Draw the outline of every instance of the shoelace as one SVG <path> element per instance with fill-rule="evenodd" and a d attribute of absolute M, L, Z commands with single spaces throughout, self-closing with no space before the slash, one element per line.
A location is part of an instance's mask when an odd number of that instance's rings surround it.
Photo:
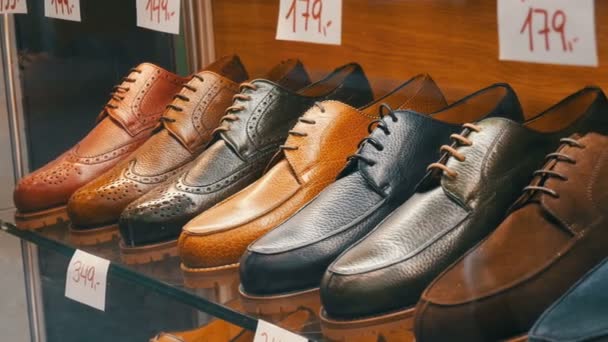
<path fill-rule="evenodd" d="M 181 113 L 184 109 L 174 103 L 170 103 L 165 108 L 174 110 Z M 179 99 L 185 102 L 189 102 L 190 98 L 185 95 L 179 93 L 174 95 L 173 99 Z M 185 83 L 182 87 L 192 92 L 196 92 L 198 89 L 192 85 Z M 176 120 L 172 118 L 161 116 L 160 121 L 163 122 L 175 122 Z M 204 82 L 204 78 L 201 76 L 196 74 L 192 77 L 197 79 L 201 82 Z"/>
<path fill-rule="evenodd" d="M 299 132 L 294 130 L 290 130 L 289 132 L 288 130 L 288 135 L 296 136 L 301 137 L 305 137 L 309 134 L 303 132 Z M 309 119 L 301 117 L 298 120 L 299 123 L 309 124 L 312 125 L 316 124 L 316 121 Z M 300 148 L 297 146 L 280 145 L 279 148 L 281 150 L 297 150 Z M 318 108 L 323 113 L 325 113 L 325 109 L 321 103 L 317 102 L 316 101 L 313 105 Z"/>
<path fill-rule="evenodd" d="M 561 173 L 548 169 L 553 167 L 560 162 L 565 162 L 573 164 L 576 164 L 576 160 L 573 158 L 563 153 L 559 152 L 560 149 L 556 152 L 548 154 L 545 159 L 545 168 L 533 172 L 534 177 L 540 176 L 545 178 L 539 181 L 538 185 L 531 185 L 524 188 L 524 193 L 533 192 L 538 191 L 549 195 L 555 198 L 559 198 L 559 195 L 556 191 L 545 186 L 546 180 L 553 178 L 559 179 L 563 181 L 567 181 L 568 177 Z M 585 146 L 576 140 L 569 138 L 564 138 L 560 140 L 562 146 L 568 145 L 569 146 L 579 148 L 585 148 Z M 555 163 L 551 163 L 551 161 L 555 161 Z"/>
<path fill-rule="evenodd" d="M 480 132 L 482 127 L 471 123 L 466 123 L 462 126 L 466 129 L 460 134 L 453 134 L 449 137 L 455 142 L 451 145 L 442 145 L 440 149 L 444 154 L 439 162 L 433 163 L 428 166 L 427 171 L 436 170 L 441 171 L 450 178 L 455 178 L 458 173 L 450 169 L 446 164 L 450 156 L 452 156 L 460 162 L 464 162 L 466 158 L 463 154 L 456 150 L 457 147 L 464 146 L 472 146 L 473 142 L 467 137 L 471 132 Z"/>
<path fill-rule="evenodd" d="M 110 97 L 117 102 L 123 101 L 125 97 L 123 95 L 131 89 L 122 84 L 129 83 L 133 83 L 137 80 L 135 78 L 131 78 L 127 76 L 123 78 L 120 85 L 117 85 L 112 88 L 112 92 L 110 93 Z M 143 72 L 139 69 L 135 68 L 132 68 L 128 71 L 131 73 L 136 73 L 140 74 Z M 104 106 L 107 108 L 115 109 L 119 106 L 109 103 Z"/>
<path fill-rule="evenodd" d="M 375 128 L 381 129 L 388 137 L 391 133 L 384 119 L 387 115 L 392 118 L 393 122 L 398 122 L 398 119 L 393 110 L 388 104 L 382 103 L 379 108 L 379 118 L 371 122 L 368 126 L 368 133 L 371 135 Z M 361 154 L 361 149 L 363 145 L 368 143 L 376 148 L 377 151 L 384 151 L 384 145 L 380 141 L 373 137 L 369 136 L 360 141 L 358 145 L 358 152 L 348 157 L 346 161 L 355 160 L 359 160 L 365 163 L 370 166 L 374 166 L 377 162 Z M 387 113 L 384 112 L 386 109 Z"/>
<path fill-rule="evenodd" d="M 240 93 L 234 95 L 233 98 L 233 104 L 226 109 L 225 114 L 220 120 L 220 124 L 215 130 L 214 128 L 213 135 L 217 132 L 226 132 L 230 130 L 229 123 L 240 120 L 240 118 L 234 114 L 245 109 L 245 105 L 235 105 L 234 103 L 236 100 L 245 101 L 250 101 L 252 96 L 242 93 L 245 89 L 249 89 L 255 92 L 258 88 L 256 85 L 248 82 L 244 82 L 239 85 Z M 228 123 L 227 125 L 223 125 L 224 121 Z"/>

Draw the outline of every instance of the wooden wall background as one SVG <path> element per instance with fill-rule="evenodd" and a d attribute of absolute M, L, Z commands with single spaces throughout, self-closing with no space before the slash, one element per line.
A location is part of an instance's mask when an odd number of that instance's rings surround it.
<path fill-rule="evenodd" d="M 596 0 L 596 22 L 600 68 L 564 66 L 499 61 L 496 4 L 496 0 L 343 0 L 343 33 L 341 46 L 323 45 L 275 40 L 279 0 L 212 0 L 216 56 L 238 53 L 253 76 L 261 74 L 281 59 L 298 57 L 304 62 L 315 80 L 340 65 L 352 61 L 360 62 L 370 79 L 378 96 L 418 73 L 428 72 L 444 91 L 450 102 L 494 82 L 509 82 L 516 90 L 529 117 L 584 86 L 592 84 L 602 86 L 608 92 L 608 0 Z"/>

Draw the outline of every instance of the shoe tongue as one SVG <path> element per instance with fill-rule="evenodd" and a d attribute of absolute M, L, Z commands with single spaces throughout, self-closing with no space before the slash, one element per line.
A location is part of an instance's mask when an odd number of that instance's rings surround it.
<path fill-rule="evenodd" d="M 296 91 L 310 84 L 311 82 L 307 72 L 301 62 L 296 59 L 289 59 L 279 63 L 266 73 L 263 78 L 273 82 L 292 91 Z"/>
<path fill-rule="evenodd" d="M 233 81 L 234 82 L 239 83 L 243 82 L 249 78 L 245 68 L 240 59 L 237 55 L 235 55 L 222 57 L 211 64 L 206 66 L 202 71 L 209 71 L 214 72 Z"/>

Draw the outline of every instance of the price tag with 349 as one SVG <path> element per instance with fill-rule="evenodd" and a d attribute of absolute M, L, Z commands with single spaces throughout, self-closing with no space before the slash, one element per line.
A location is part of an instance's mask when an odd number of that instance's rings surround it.
<path fill-rule="evenodd" d="M 103 311 L 105 311 L 105 306 L 107 279 L 107 274 L 110 263 L 109 260 L 98 257 L 80 250 L 76 250 L 69 264 L 66 275 L 66 279 L 65 296 L 76 301 Z"/>

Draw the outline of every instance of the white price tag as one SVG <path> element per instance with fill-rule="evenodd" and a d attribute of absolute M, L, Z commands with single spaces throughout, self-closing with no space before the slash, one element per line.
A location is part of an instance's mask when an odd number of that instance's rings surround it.
<path fill-rule="evenodd" d="M 298 41 L 325 44 L 340 45 L 342 33 L 342 0 L 280 0 L 276 39 L 281 40 Z"/>
<path fill-rule="evenodd" d="M 307 342 L 309 341 L 305 338 L 262 320 L 258 320 L 258 324 L 256 330 L 253 342 Z"/>
<path fill-rule="evenodd" d="M 81 21 L 80 4 L 80 0 L 44 0 L 44 9 L 46 17 L 61 19 L 80 22 Z"/>
<path fill-rule="evenodd" d="M 0 0 L 0 14 L 23 13 L 27 13 L 27 5 L 26 0 Z"/>
<path fill-rule="evenodd" d="M 181 0 L 136 0 L 137 18 L 137 26 L 153 30 L 175 34 L 179 34 L 180 22 L 180 12 Z"/>
<path fill-rule="evenodd" d="M 498 0 L 497 8 L 500 55 L 500 60 L 507 60 L 542 63 L 588 66 L 597 66 L 598 62 L 594 6 L 594 0 Z"/>
<path fill-rule="evenodd" d="M 65 296 L 76 301 L 103 311 L 105 311 L 107 276 L 110 261 L 79 250 L 76 250 L 69 264 L 66 276 Z"/>

